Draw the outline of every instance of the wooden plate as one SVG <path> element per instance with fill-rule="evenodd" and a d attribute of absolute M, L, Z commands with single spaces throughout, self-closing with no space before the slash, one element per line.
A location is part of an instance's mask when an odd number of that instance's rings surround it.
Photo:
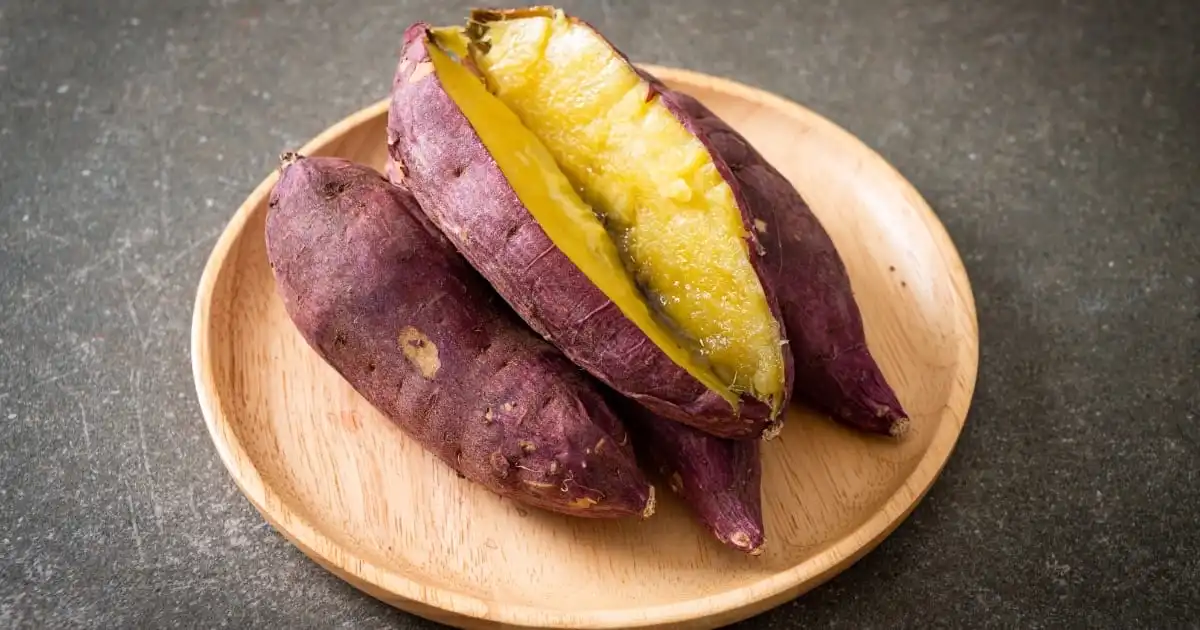
<path fill-rule="evenodd" d="M 462 627 L 549 627 L 568 628 L 715 627 L 761 612 L 820 584 L 872 549 L 905 518 L 939 474 L 963 426 L 977 373 L 977 324 L 968 279 L 949 237 L 921 196 L 879 156 L 833 123 L 789 101 L 733 82 L 675 69 L 649 68 L 667 83 L 697 97 L 747 136 L 805 194 L 846 260 L 864 316 L 870 345 L 913 419 L 913 431 L 900 443 L 858 434 L 799 408 L 792 409 L 785 432 L 764 448 L 764 505 L 768 540 L 764 555 L 751 558 L 719 546 L 666 491 L 655 516 L 644 522 L 599 522 L 528 511 L 458 478 L 366 403 L 306 345 L 283 312 L 265 255 L 263 231 L 267 197 L 277 175 L 268 176 L 242 205 L 215 247 L 200 283 L 194 316 L 192 343 L 194 376 L 203 413 L 218 453 L 241 490 L 272 525 L 319 564 L 375 597 L 419 615 Z M 380 102 L 338 123 L 302 148 L 304 154 L 341 156 L 384 168 L 386 102 Z"/>

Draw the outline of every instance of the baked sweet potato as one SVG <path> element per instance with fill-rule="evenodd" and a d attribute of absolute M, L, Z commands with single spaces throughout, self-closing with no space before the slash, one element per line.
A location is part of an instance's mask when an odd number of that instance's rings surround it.
<path fill-rule="evenodd" d="M 686 503 L 696 519 L 724 544 L 752 555 L 761 555 L 764 540 L 761 481 L 762 475 L 760 455 L 761 441 L 756 439 L 734 440 L 716 437 L 689 426 L 659 417 L 631 402 L 616 401 L 613 406 L 624 418 L 634 438 L 635 449 L 645 468 L 657 472 Z"/>
<path fill-rule="evenodd" d="M 792 362 L 774 294 L 761 264 L 761 249 L 727 169 L 680 130 L 642 139 L 627 121 L 614 121 L 608 138 L 628 140 L 624 154 L 604 154 L 595 143 L 583 146 L 584 153 L 602 158 L 614 177 L 583 180 L 558 167 L 570 161 L 542 139 L 483 84 L 467 54 L 467 36 L 457 29 L 440 30 L 436 36 L 425 23 L 409 27 L 394 81 L 388 127 L 388 146 L 395 177 L 411 190 L 428 216 L 528 324 L 596 378 L 661 415 L 727 438 L 770 435 L 790 397 Z M 562 126 L 570 127 L 576 119 L 562 118 Z"/>
<path fill-rule="evenodd" d="M 794 187 L 740 136 L 693 98 L 670 91 L 652 76 L 638 69 L 594 28 L 551 7 L 536 7 L 501 11 L 476 10 L 468 27 L 462 31 L 470 41 L 465 47 L 492 90 L 546 143 L 572 181 L 595 195 L 585 197 L 598 208 L 629 207 L 628 196 L 648 197 L 643 191 L 651 187 L 671 194 L 670 182 L 664 182 L 630 156 L 652 155 L 661 164 L 691 168 L 698 155 L 708 154 L 750 218 L 766 251 L 760 269 L 771 276 L 762 285 L 775 289 L 795 363 L 795 396 L 849 424 L 868 431 L 897 435 L 907 431 L 908 419 L 866 346 L 861 318 L 844 265 L 830 238 Z M 705 229 L 720 230 L 712 221 L 698 221 L 693 232 L 678 231 L 679 237 L 700 240 Z M 627 134 L 614 139 L 612 119 L 628 123 Z M 615 178 L 640 178 L 642 184 L 632 192 Z M 683 133 L 693 140 L 687 152 L 673 148 L 688 145 L 678 138 Z M 708 171 L 706 182 L 714 182 L 719 175 Z M 674 136 L 670 143 L 656 140 L 665 134 Z"/>
<path fill-rule="evenodd" d="M 288 154 L 270 198 L 265 230 L 268 256 L 286 312 L 308 343 L 370 403 L 457 472 L 501 495 L 529 505 L 576 516 L 602 518 L 650 515 L 655 493 L 638 468 L 625 429 L 594 384 L 556 350 L 527 330 L 426 218 L 411 195 L 368 167 L 337 158 L 307 158 Z"/>
<path fill-rule="evenodd" d="M 871 433 L 901 437 L 909 430 L 910 420 L 867 346 L 862 318 L 845 265 L 828 234 L 795 187 L 743 137 L 696 99 L 674 91 L 646 74 L 660 92 L 713 149 L 728 162 L 746 197 L 747 207 L 762 232 L 767 264 L 763 265 L 775 275 L 774 282 L 795 361 L 795 400 L 808 404 L 848 426 Z"/>

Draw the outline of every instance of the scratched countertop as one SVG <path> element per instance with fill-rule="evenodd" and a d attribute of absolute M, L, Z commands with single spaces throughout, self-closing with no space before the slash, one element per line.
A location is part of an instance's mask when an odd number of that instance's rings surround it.
<path fill-rule="evenodd" d="M 981 374 L 966 430 L 942 477 L 908 520 L 874 552 L 823 587 L 737 628 L 1195 627 L 1200 619 L 1200 483 L 1200 236 L 1200 8 L 1195 2 L 868 0 L 675 2 L 569 2 L 636 59 L 730 76 L 799 101 L 849 129 L 891 161 L 928 198 L 961 251 L 974 287 L 982 333 Z M 216 237 L 243 198 L 273 168 L 277 155 L 386 93 L 401 30 L 412 20 L 457 21 L 468 3 L 401 0 L 319 3 L 214 0 L 186 3 L 115 0 L 100 3 L 9 0 L 0 9 L 0 628 L 432 628 L 436 625 L 390 609 L 326 574 L 263 522 L 226 475 L 204 429 L 190 375 L 188 333 L 197 278 Z"/>

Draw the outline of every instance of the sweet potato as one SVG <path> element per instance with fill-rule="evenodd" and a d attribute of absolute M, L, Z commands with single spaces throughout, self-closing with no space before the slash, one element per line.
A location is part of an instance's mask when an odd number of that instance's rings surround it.
<path fill-rule="evenodd" d="M 646 468 L 657 472 L 691 509 L 695 518 L 724 544 L 752 555 L 761 555 L 764 540 L 761 481 L 762 473 L 760 457 L 761 441 L 756 439 L 733 440 L 716 437 L 689 426 L 659 417 L 631 402 L 615 402 L 614 407 L 624 418 L 634 438 L 635 450 Z"/>
<path fill-rule="evenodd" d="M 653 77 L 634 68 L 627 58 L 591 26 L 547 6 L 503 11 L 476 10 L 465 32 L 471 41 L 467 50 L 492 89 L 551 149 L 565 171 L 589 190 L 599 189 L 606 198 L 592 203 L 603 208 L 621 206 L 629 192 L 619 186 L 596 186 L 595 181 L 642 165 L 622 157 L 653 152 L 656 146 L 679 146 L 680 142 L 654 144 L 644 138 L 685 130 L 712 160 L 753 221 L 765 250 L 764 264 L 757 266 L 771 276 L 763 285 L 775 289 L 795 363 L 794 396 L 851 425 L 868 431 L 897 435 L 907 431 L 908 419 L 867 348 L 860 314 L 843 263 L 830 238 L 794 187 L 741 136 L 692 98 L 671 91 Z M 628 137 L 612 139 L 612 123 L 592 123 L 599 111 L 608 120 L 624 116 L 635 123 Z M 692 153 L 656 153 L 662 163 L 692 164 Z M 669 191 L 647 171 L 642 171 L 647 186 Z M 604 146 L 610 158 L 597 157 L 596 146 Z M 695 231 L 703 231 L 709 225 L 701 222 Z"/>
<path fill-rule="evenodd" d="M 285 309 L 307 342 L 363 397 L 454 470 L 497 493 L 529 505 L 576 516 L 602 518 L 650 515 L 655 495 L 637 466 L 625 429 L 606 402 L 602 392 L 552 346 L 537 338 L 513 315 L 427 219 L 412 196 L 369 167 L 334 158 L 307 158 L 288 154 L 270 199 L 266 227 L 267 252 Z"/>
<path fill-rule="evenodd" d="M 736 190 L 730 189 L 722 164 L 688 144 L 686 134 L 664 135 L 658 152 L 635 157 L 614 181 L 579 182 L 570 180 L 555 161 L 558 156 L 481 82 L 466 54 L 466 38 L 456 30 L 434 35 L 426 24 L 418 23 L 408 29 L 394 81 L 388 127 L 388 146 L 396 177 L 415 195 L 424 211 L 526 322 L 597 379 L 661 415 L 727 438 L 770 435 L 790 397 L 792 362 L 775 297 L 760 264 L 760 248 Z M 654 168 L 674 152 L 684 170 L 659 173 L 672 206 L 653 196 L 655 183 L 623 177 Z M 584 198 L 603 201 L 602 189 L 626 190 L 625 204 L 591 206 Z"/>
<path fill-rule="evenodd" d="M 767 268 L 775 274 L 774 282 L 795 361 L 795 400 L 808 404 L 848 426 L 871 433 L 901 437 L 909 430 L 910 420 L 867 346 L 862 318 L 844 263 L 828 234 L 795 187 L 743 137 L 696 99 L 672 90 L 643 72 L 646 76 L 707 144 L 727 161 L 746 196 L 747 206 L 764 235 Z"/>

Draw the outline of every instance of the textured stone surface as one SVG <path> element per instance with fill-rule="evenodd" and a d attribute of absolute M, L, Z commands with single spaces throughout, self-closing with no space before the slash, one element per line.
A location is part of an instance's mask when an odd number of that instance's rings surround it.
<path fill-rule="evenodd" d="M 962 252 L 976 290 L 982 335 L 982 370 L 968 428 L 940 483 L 906 523 L 876 551 L 824 588 L 738 627 L 1181 627 L 1200 619 L 1199 527 L 1200 378 L 1200 10 L 1194 2 L 869 0 L 698 2 L 570 2 L 637 59 L 728 75 L 801 101 L 861 136 L 907 175 L 938 211 Z M 187 335 L 194 291 L 205 256 L 234 208 L 273 165 L 276 155 L 386 93 L 400 31 L 412 19 L 455 20 L 466 2 L 69 1 L 0 3 L 0 571 L 0 627 L 435 628 L 386 608 L 327 575 L 267 527 L 232 485 L 208 441 L 191 386 Z"/>

